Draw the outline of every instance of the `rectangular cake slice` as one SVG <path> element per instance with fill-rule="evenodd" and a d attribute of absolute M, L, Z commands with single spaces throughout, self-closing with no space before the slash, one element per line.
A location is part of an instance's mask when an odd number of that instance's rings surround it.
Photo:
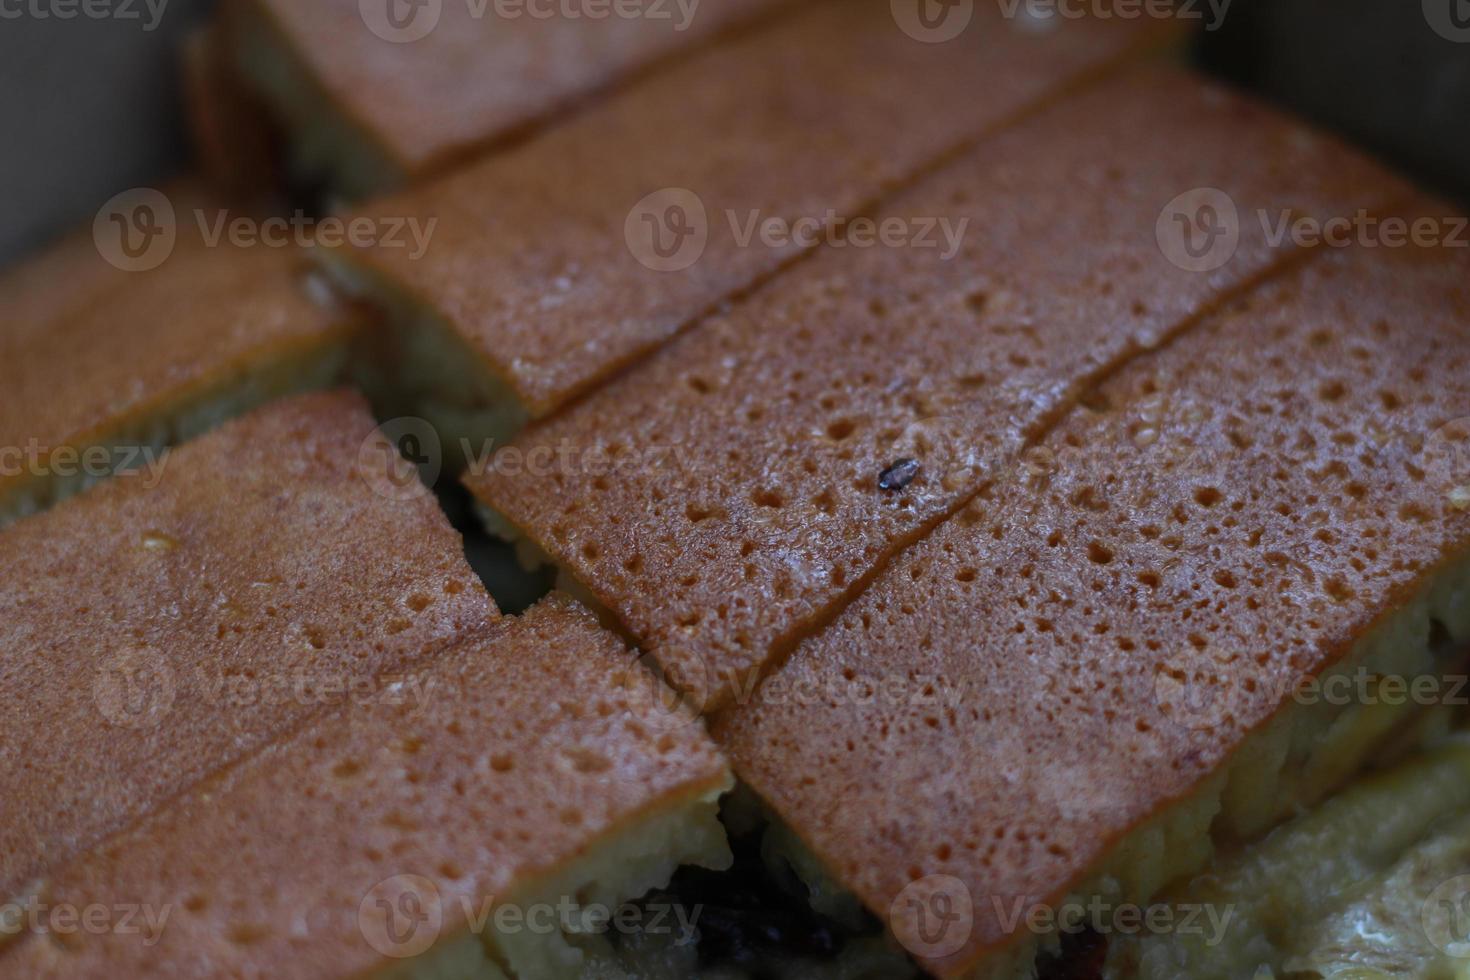
<path fill-rule="evenodd" d="M 420 666 L 425 696 L 420 702 L 380 698 L 334 707 L 190 789 L 137 825 L 88 850 L 38 883 L 36 901 L 47 908 L 142 908 L 135 931 L 49 930 L 46 917 L 0 947 L 0 978 L 253 976 L 325 980 L 391 977 L 548 979 L 580 976 L 587 949 L 614 931 L 665 928 L 631 902 L 686 862 L 721 868 L 730 861 L 715 802 L 732 781 L 726 765 L 698 722 L 663 713 L 640 664 L 584 610 L 554 596 L 524 615 L 457 644 Z"/>
<path fill-rule="evenodd" d="M 5 819 L 0 824 L 0 904 L 25 892 L 29 884 L 204 776 L 293 727 L 322 706 L 344 698 L 378 694 L 388 673 L 412 696 L 413 672 L 426 654 L 485 627 L 499 615 L 464 560 L 462 541 L 354 395 L 328 392 L 279 402 L 168 454 L 156 481 L 115 479 L 0 533 L 0 701 L 0 786 L 4 787 Z"/>
<path fill-rule="evenodd" d="M 578 103 L 656 67 L 660 62 L 778 10 L 783 0 L 721 0 L 712 4 L 645 1 L 603 5 L 568 16 L 557 5 L 497 0 L 401 3 L 396 0 L 229 0 L 225 15 L 236 69 L 274 112 L 289 141 L 293 167 L 300 177 L 327 181 L 335 193 L 357 198 L 418 179 L 545 124 Z"/>
<path fill-rule="evenodd" d="M 214 232 L 248 215 L 226 209 L 188 184 L 139 197 L 136 205 L 169 237 L 154 240 L 159 250 L 156 267 L 134 271 L 110 238 L 118 230 L 102 216 L 94 235 L 76 235 L 10 275 L 0 294 L 0 391 L 0 525 L 40 510 L 120 470 L 145 470 L 156 465 L 162 450 L 275 397 L 334 384 L 345 374 L 349 344 L 362 322 L 358 312 L 332 304 L 324 289 L 309 289 L 311 270 L 301 250 L 211 240 Z M 115 216 L 132 221 L 135 207 L 122 203 Z"/>
<path fill-rule="evenodd" d="M 925 43 L 901 31 L 887 0 L 814 2 L 792 17 L 640 85 L 510 154 L 490 158 L 442 181 L 364 207 L 364 218 L 438 220 L 429 250 L 412 258 L 401 248 L 341 249 L 326 255 L 349 290 L 366 295 L 391 313 L 396 346 L 385 355 L 385 385 L 402 398 L 396 412 L 433 420 L 448 445 L 501 438 L 596 386 L 826 241 L 843 238 L 875 203 L 980 136 L 1075 88 L 1173 33 L 1167 21 L 1059 20 L 1045 28 L 1003 18 L 994 4 L 977 4 L 965 32 L 943 44 Z M 943 248 L 949 244 L 936 222 L 925 237 Z"/>
<path fill-rule="evenodd" d="M 1278 246 L 1258 215 L 1285 213 L 1322 220 L 1382 205 L 1407 188 L 1333 141 L 1181 72 L 1148 69 L 1097 87 L 995 137 L 891 203 L 879 216 L 913 229 L 941 216 L 966 231 L 954 255 L 908 243 L 857 250 L 832 247 L 606 387 L 501 448 L 473 460 L 466 481 L 503 533 L 522 535 L 619 620 L 680 686 L 722 704 L 827 620 L 898 550 L 921 537 L 1007 468 L 1026 445 L 1102 375 L 1184 330 L 1228 296 L 1301 255 L 1288 238 Z M 1217 267 L 1202 270 L 1173 249 L 1174 214 L 1197 217 L 1171 198 L 1205 187 L 1234 211 Z"/>
<path fill-rule="evenodd" d="M 1197 870 L 1216 844 L 1252 837 L 1340 784 L 1373 750 L 1414 720 L 1444 675 L 1463 674 L 1470 623 L 1470 256 L 1464 250 L 1365 247 L 1316 255 L 1304 267 L 1246 296 L 1175 343 L 1119 372 L 959 514 L 899 557 L 828 629 L 808 641 L 721 723 L 736 769 L 828 870 L 849 888 L 934 972 L 950 977 L 1006 965 L 1029 970 L 1038 944 L 1025 912 L 1069 900 L 1144 903 L 1165 883 Z M 921 918 L 940 899 L 967 910 L 947 937 Z"/>

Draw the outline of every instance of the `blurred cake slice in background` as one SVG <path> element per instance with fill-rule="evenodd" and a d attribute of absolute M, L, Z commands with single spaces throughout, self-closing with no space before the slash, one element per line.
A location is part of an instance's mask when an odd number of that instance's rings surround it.
<path fill-rule="evenodd" d="M 795 4 L 787 0 L 722 0 L 710 3 L 637 2 L 604 5 L 574 17 L 546 4 L 420 0 L 227 0 L 224 15 L 236 70 L 269 107 L 289 144 L 290 165 L 298 179 L 326 182 L 335 194 L 354 199 L 416 180 L 549 122 L 580 102 L 639 75 L 651 74 L 665 61 Z"/>
<path fill-rule="evenodd" d="M 239 197 L 267 192 L 282 185 L 279 164 L 279 134 L 274 132 L 263 103 L 244 85 L 233 67 L 221 24 L 213 23 L 198 28 L 184 40 L 181 53 L 182 95 L 196 165 L 217 191 Z"/>
<path fill-rule="evenodd" d="M 416 668 L 422 697 L 376 696 L 331 707 L 169 801 L 167 805 L 38 881 L 33 899 L 46 907 L 138 908 L 137 930 L 50 934 L 28 927 L 0 945 L 0 978 L 263 976 L 325 980 L 371 977 L 566 978 L 581 976 L 589 958 L 614 956 L 613 939 L 652 929 L 676 932 L 692 956 L 698 909 L 644 909 L 631 903 L 686 863 L 721 869 L 730 862 L 716 801 L 733 783 L 725 763 L 697 721 L 665 712 L 652 680 L 619 642 L 567 598 L 552 596 L 525 614 L 454 645 Z M 659 975 L 625 961 L 622 976 Z"/>
<path fill-rule="evenodd" d="M 526 422 L 565 405 L 766 280 L 865 216 L 881 200 L 980 138 L 1179 36 L 1169 21 L 1059 20 L 1043 31 L 1005 18 L 993 4 L 978 4 L 964 33 L 943 44 L 924 43 L 900 30 L 887 0 L 830 0 L 802 5 L 800 12 L 645 81 L 508 154 L 488 158 L 440 181 L 364 206 L 358 214 L 374 220 L 438 220 L 433 243 L 422 256 L 390 248 L 337 249 L 325 255 L 346 287 L 387 311 L 392 329 L 381 385 L 400 400 L 383 411 L 434 421 L 447 446 L 506 437 Z"/>
<path fill-rule="evenodd" d="M 9 706 L 0 718 L 0 784 L 5 787 L 5 819 L 0 824 L 0 903 L 30 892 L 34 882 L 199 780 L 298 725 L 317 710 L 345 698 L 381 695 L 390 684 L 413 693 L 414 672 L 445 644 L 482 632 L 499 614 L 463 559 L 462 543 L 412 469 L 379 432 L 356 394 L 319 393 L 279 402 L 173 451 L 138 477 L 114 479 L 0 533 L 4 583 L 0 590 L 0 696 Z"/>

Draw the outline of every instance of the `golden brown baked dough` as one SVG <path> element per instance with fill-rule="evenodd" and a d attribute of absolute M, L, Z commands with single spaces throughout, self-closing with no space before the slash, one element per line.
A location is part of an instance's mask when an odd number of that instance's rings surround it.
<path fill-rule="evenodd" d="M 0 903 L 23 892 L 27 884 L 221 766 L 293 727 L 320 706 L 383 674 L 413 669 L 425 655 L 483 628 L 499 614 L 462 557 L 462 544 L 425 488 L 386 466 L 394 449 L 376 430 L 359 396 L 329 392 L 274 404 L 171 453 L 156 487 L 136 478 L 117 478 L 0 533 L 0 696 L 8 707 L 0 718 L 0 784 L 5 787 L 5 819 L 0 822 Z"/>
<path fill-rule="evenodd" d="M 211 229 L 223 206 L 192 184 L 164 190 L 175 210 L 178 234 L 173 251 L 156 269 L 126 273 L 105 262 L 89 234 L 70 237 L 48 254 L 13 272 L 0 289 L 0 419 L 0 523 L 42 508 L 92 482 L 74 463 L 52 457 L 56 450 L 127 447 L 106 457 L 119 465 L 196 435 L 222 420 L 276 397 L 340 380 L 349 340 L 362 321 L 358 311 L 318 305 L 302 280 L 311 272 L 299 249 L 207 245 L 195 211 L 202 208 Z"/>
<path fill-rule="evenodd" d="M 632 828 L 728 787 L 728 768 L 700 726 L 663 726 L 649 700 L 629 696 L 625 674 L 641 669 L 586 611 L 556 596 L 524 615 L 455 645 L 418 669 L 430 695 L 420 703 L 394 704 L 386 700 L 338 706 L 179 796 L 168 807 L 86 853 L 42 883 L 41 898 L 51 906 L 169 909 L 169 917 L 150 947 L 145 935 L 77 932 L 58 941 L 28 933 L 0 953 L 0 976 L 17 978 L 194 976 L 359 977 L 411 964 L 437 937 L 440 952 L 471 929 L 467 917 L 493 915 Z M 391 932 L 377 898 L 398 918 Z M 485 956 L 474 941 L 460 956 Z M 429 886 L 418 891 L 405 878 L 412 875 Z M 392 904 L 416 896 L 417 906 Z"/>
<path fill-rule="evenodd" d="M 431 333 L 450 351 L 422 393 L 421 414 L 434 418 L 479 407 L 473 399 L 511 401 L 523 416 L 540 416 L 584 392 L 811 249 L 755 236 L 752 221 L 813 219 L 828 225 L 865 214 L 873 203 L 974 139 L 1174 34 L 1156 21 L 1067 21 L 1041 34 L 1003 18 L 996 4 L 975 4 L 974 20 L 961 36 L 945 44 L 923 44 L 899 31 L 887 0 L 817 3 L 772 28 L 722 46 L 621 96 L 512 153 L 482 162 L 450 178 L 364 208 L 366 215 L 439 219 L 428 254 L 413 259 L 395 248 L 336 254 L 350 283 L 399 310 L 407 360 Z M 697 262 L 674 272 L 644 265 L 630 244 L 657 266 L 643 219 L 667 219 L 661 198 L 635 214 L 640 201 L 665 188 L 685 189 L 700 198 L 708 236 Z M 484 374 L 489 390 L 455 401 L 446 393 L 445 374 Z M 667 224 L 660 233 L 663 248 L 696 238 L 674 238 Z M 446 438 L 500 433 L 445 431 Z M 684 213 L 692 224 L 700 220 L 692 203 Z"/>
<path fill-rule="evenodd" d="M 998 136 L 888 206 L 883 214 L 903 219 L 940 215 L 971 222 L 962 250 L 947 261 L 937 248 L 830 249 L 556 418 L 534 427 L 467 481 L 473 492 L 611 610 L 682 686 L 726 700 L 833 614 L 890 555 L 921 537 L 1008 466 L 1024 442 L 1069 408 L 1092 381 L 1192 323 L 1224 297 L 1293 257 L 1291 248 L 1272 248 L 1254 211 L 1294 208 L 1310 216 L 1350 215 L 1407 193 L 1400 183 L 1340 145 L 1231 94 L 1172 70 L 1147 70 L 1095 89 Z M 1170 197 L 1202 185 L 1233 195 L 1241 217 L 1240 245 L 1229 262 L 1209 274 L 1184 270 L 1167 260 L 1155 234 Z"/>
<path fill-rule="evenodd" d="M 1470 476 L 1470 426 L 1443 428 L 1470 404 L 1470 259 L 1462 250 L 1362 249 L 1316 256 L 1304 268 L 1248 295 L 1171 346 L 1126 368 L 1047 438 L 1027 469 L 1011 474 L 899 559 L 826 631 L 802 645 L 748 708 L 733 711 L 720 734 L 740 773 L 869 907 L 884 916 L 910 881 L 945 874 L 963 882 L 974 902 L 973 934 L 961 950 L 926 965 L 942 975 L 959 975 L 984 954 L 1026 937 L 1002 925 L 1012 899 L 1055 904 L 1104 864 L 1131 835 L 1237 761 L 1226 786 L 1215 785 L 1216 827 L 1231 824 L 1249 793 L 1287 810 L 1304 794 L 1289 775 L 1307 753 L 1288 736 L 1314 710 L 1289 700 L 1299 680 L 1320 674 L 1376 634 L 1394 656 L 1430 644 L 1432 619 L 1461 645 L 1469 640 L 1470 516 L 1453 489 Z M 923 677 L 939 694 L 933 699 L 831 697 L 820 681 L 839 676 L 848 692 Z M 1297 773 L 1323 787 L 1364 750 L 1326 737 L 1332 751 Z M 1200 842 L 1169 834 L 1129 853 L 1139 863 L 1197 851 Z M 1280 750 L 1245 747 L 1282 706 Z M 1206 808 L 1195 834 L 1204 839 L 1214 810 Z M 765 694 L 801 690 L 813 696 L 779 699 Z"/>
<path fill-rule="evenodd" d="M 480 149 L 517 136 L 582 100 L 650 69 L 661 60 L 778 9 L 783 0 L 728 0 L 696 5 L 687 19 L 680 4 L 643 2 L 639 7 L 658 16 L 621 17 L 607 4 L 603 16 L 545 16 L 556 4 L 448 2 L 408 6 L 343 0 L 241 0 L 227 7 L 240 67 L 285 118 L 296 140 L 322 139 L 321 129 L 337 132 L 345 144 L 328 150 L 339 187 L 359 195 L 422 177 Z M 402 44 L 379 36 L 373 26 L 395 37 L 418 22 L 431 31 Z M 398 23 L 373 17 L 386 9 L 400 15 Z M 371 166 L 373 178 L 359 179 L 354 169 Z M 373 161 L 342 159 L 354 154 Z"/>

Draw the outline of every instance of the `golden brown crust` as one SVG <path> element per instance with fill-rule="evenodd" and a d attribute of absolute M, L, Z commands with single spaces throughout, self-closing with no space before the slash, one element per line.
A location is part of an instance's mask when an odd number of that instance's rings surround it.
<path fill-rule="evenodd" d="M 405 44 L 383 39 L 369 28 L 359 0 L 301 3 L 294 0 L 245 0 L 243 12 L 267 26 L 318 86 L 334 109 L 359 129 L 411 179 L 422 177 L 488 144 L 511 137 L 678 52 L 781 6 L 782 0 L 726 0 L 698 7 L 686 24 L 677 4 L 642 4 L 662 12 L 659 17 L 544 16 L 556 5 L 447 2 L 412 8 L 412 17 L 437 17 L 428 33 Z"/>
<path fill-rule="evenodd" d="M 802 646 L 749 708 L 734 711 L 719 733 L 741 773 L 872 909 L 884 914 L 912 878 L 951 874 L 969 888 L 976 916 L 973 938 L 962 951 L 929 966 L 953 974 L 1010 937 L 996 911 L 1014 899 L 1054 903 L 1126 833 L 1193 789 L 1278 708 L 1302 677 L 1320 673 L 1380 619 L 1399 608 L 1445 562 L 1470 550 L 1470 509 L 1456 509 L 1451 492 L 1470 475 L 1470 256 L 1462 250 L 1379 249 L 1320 254 L 1301 270 L 1254 292 L 1163 351 L 1131 365 L 1101 388 L 1097 411 L 1078 411 L 1053 432 L 1032 461 L 899 559 L 831 628 Z M 860 701 L 852 694 L 896 680 L 910 696 L 931 685 L 939 697 Z M 816 696 L 765 699 L 764 693 L 803 691 Z M 1165 678 L 1195 686 L 1185 700 Z"/>
<path fill-rule="evenodd" d="M 144 935 L 75 935 L 62 944 L 30 936 L 0 954 L 0 977 L 114 977 L 230 975 L 285 977 L 357 977 L 395 962 L 382 952 L 414 954 L 436 935 L 446 940 L 467 927 L 466 914 L 492 914 L 516 892 L 600 846 L 598 842 L 646 817 L 718 790 L 729 777 L 725 763 L 699 725 L 665 728 L 621 686 L 625 672 L 642 670 L 621 644 L 572 601 L 557 596 L 482 636 L 457 645 L 418 669 L 427 696 L 421 703 L 352 705 L 323 714 L 298 732 L 181 796 L 167 809 L 84 856 L 46 881 L 43 896 L 52 905 L 169 908 L 172 912 L 155 946 L 144 946 Z M 430 883 L 422 909 L 433 917 L 391 937 L 375 927 L 375 896 L 394 901 L 407 893 L 393 883 L 413 875 Z"/>
<path fill-rule="evenodd" d="M 347 255 L 444 320 L 534 415 L 545 414 L 663 343 L 680 330 L 794 260 L 805 249 L 753 237 L 752 221 L 813 219 L 825 223 L 861 215 L 878 199 L 974 138 L 1120 61 L 1159 33 L 1134 21 L 1070 22 L 1039 35 L 1004 20 L 995 4 L 975 4 L 974 20 L 959 38 L 944 44 L 921 43 L 899 31 L 887 0 L 818 3 L 772 28 L 726 44 L 617 98 L 510 154 L 485 161 L 444 181 L 371 205 L 366 213 L 439 219 L 429 253 L 409 261 L 401 250 L 381 249 Z M 668 215 L 661 200 L 630 219 L 640 201 L 668 187 L 693 192 L 704 210 L 707 239 L 692 266 L 677 252 L 671 271 L 662 271 L 642 221 Z M 686 195 L 669 201 L 687 205 L 691 223 L 700 219 Z"/>
<path fill-rule="evenodd" d="M 608 606 L 681 685 L 727 699 L 833 613 L 885 559 L 956 509 L 1098 376 L 1180 329 L 1229 293 L 1291 258 L 1290 249 L 1273 249 L 1255 212 L 1290 208 L 1321 217 L 1352 214 L 1406 192 L 1400 184 L 1342 146 L 1183 74 L 1149 69 L 1069 101 L 988 142 L 886 208 L 886 215 L 904 219 L 939 216 L 971 222 L 961 250 L 948 260 L 937 248 L 830 249 L 560 416 L 534 427 L 467 484 Z M 1240 244 L 1231 260 L 1211 273 L 1188 272 L 1165 259 L 1156 231 L 1169 198 L 1202 184 L 1228 190 L 1242 215 Z M 917 473 L 881 475 L 906 458 L 918 461 Z"/>
<path fill-rule="evenodd" d="M 48 280 L 48 288 L 17 295 L 16 308 L 34 319 L 6 320 L 0 331 L 0 385 L 7 393 L 0 405 L 0 447 L 30 456 L 64 446 L 82 448 L 133 434 L 252 377 L 296 364 L 344 344 L 359 322 L 355 311 L 317 306 L 302 282 L 311 270 L 299 250 L 268 247 L 208 246 L 201 231 L 195 209 L 211 227 L 224 215 L 239 217 L 197 197 L 170 193 L 179 229 L 174 252 L 152 271 L 108 274 L 94 245 L 90 259 L 80 238 L 72 239 L 34 267 L 42 275 L 73 267 L 84 271 L 83 296 L 63 300 L 68 284 Z M 33 474 L 15 471 L 13 464 L 0 474 L 0 497 L 19 491 Z M 17 290 L 37 281 L 28 274 Z"/>
<path fill-rule="evenodd" d="M 0 721 L 0 783 L 6 787 L 5 818 L 0 823 L 0 902 L 43 873 L 225 763 L 287 729 L 351 684 L 410 667 L 424 655 L 493 621 L 497 611 L 462 558 L 462 544 L 427 491 L 414 482 L 391 479 L 385 461 L 394 449 L 377 433 L 360 397 L 336 392 L 280 402 L 172 452 L 155 487 L 145 476 L 119 478 L 1 532 L 0 695 L 8 706 Z"/>

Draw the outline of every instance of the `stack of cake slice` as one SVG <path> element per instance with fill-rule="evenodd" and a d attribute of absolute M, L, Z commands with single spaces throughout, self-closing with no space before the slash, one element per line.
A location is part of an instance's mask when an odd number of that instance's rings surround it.
<path fill-rule="evenodd" d="M 599 950 L 598 916 L 665 882 L 679 863 L 729 863 L 713 802 L 730 785 L 727 767 L 693 717 L 668 714 L 650 677 L 570 599 L 551 597 L 522 618 L 502 620 L 460 556 L 457 537 L 354 397 L 327 393 L 269 407 L 173 453 L 157 487 L 118 479 L 0 534 L 7 555 L 2 684 L 8 702 L 0 770 L 9 806 L 0 844 L 0 977 L 265 975 L 288 977 L 572 975 Z"/>

